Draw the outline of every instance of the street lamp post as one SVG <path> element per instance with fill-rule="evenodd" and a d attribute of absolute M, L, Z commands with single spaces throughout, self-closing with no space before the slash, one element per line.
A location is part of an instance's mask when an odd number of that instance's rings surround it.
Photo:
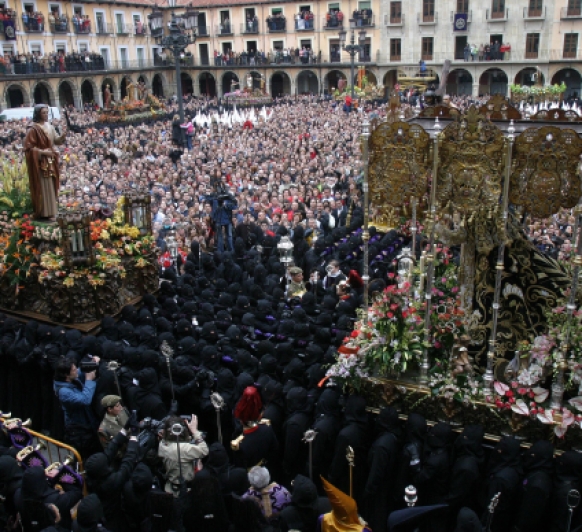
<path fill-rule="evenodd" d="M 366 38 L 366 31 L 364 30 L 359 31 L 358 44 L 355 43 L 355 35 L 356 21 L 352 18 L 350 21 L 350 43 L 346 44 L 347 33 L 344 29 L 339 31 L 339 37 L 341 48 L 350 55 L 351 67 L 351 96 L 353 101 L 355 94 L 355 86 L 354 79 L 355 75 L 354 71 L 355 55 L 364 51 L 364 46 Z"/>
<path fill-rule="evenodd" d="M 157 39 L 158 45 L 171 51 L 174 58 L 176 71 L 176 93 L 178 101 L 181 126 L 185 121 L 181 80 L 181 56 L 190 44 L 194 44 L 196 40 L 196 33 L 198 12 L 188 11 L 184 19 L 176 17 L 174 11 L 169 25 L 170 34 L 165 36 L 161 34 Z M 181 127 L 182 137 L 184 136 L 184 131 Z"/>

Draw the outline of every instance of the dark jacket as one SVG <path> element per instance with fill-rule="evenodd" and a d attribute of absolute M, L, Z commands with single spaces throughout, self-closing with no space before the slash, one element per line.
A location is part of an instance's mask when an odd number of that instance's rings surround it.
<path fill-rule="evenodd" d="M 97 494 L 102 503 L 107 526 L 114 532 L 123 532 L 127 526 L 122 503 L 122 494 L 124 486 L 129 479 L 137 461 L 139 445 L 137 441 L 129 441 L 125 454 L 117 471 L 112 470 L 111 466 L 121 446 L 127 442 L 127 437 L 120 432 L 109 444 L 103 452 L 92 455 L 85 464 L 85 469 L 87 476 L 87 485 L 89 492 Z"/>

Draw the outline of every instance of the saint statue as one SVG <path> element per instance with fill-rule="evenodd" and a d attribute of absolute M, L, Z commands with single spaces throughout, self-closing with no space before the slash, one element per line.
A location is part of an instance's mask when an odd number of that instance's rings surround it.
<path fill-rule="evenodd" d="M 249 91 L 252 91 L 253 87 L 253 79 L 251 74 L 249 73 L 246 78 L 246 84 Z"/>
<path fill-rule="evenodd" d="M 59 154 L 52 146 L 64 144 L 66 136 L 66 130 L 59 137 L 54 127 L 48 122 L 48 105 L 35 105 L 33 116 L 33 122 L 28 128 L 24 144 L 24 148 L 29 178 L 29 184 L 35 220 L 41 218 L 50 218 L 56 216 L 57 212 L 59 181 L 60 176 L 59 167 Z"/>
<path fill-rule="evenodd" d="M 110 86 L 111 85 L 107 84 L 104 91 L 104 107 L 105 109 L 109 109 L 111 105 L 111 95 Z"/>

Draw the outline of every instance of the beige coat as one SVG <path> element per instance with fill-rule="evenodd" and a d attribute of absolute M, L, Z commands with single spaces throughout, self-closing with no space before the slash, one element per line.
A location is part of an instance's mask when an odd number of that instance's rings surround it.
<path fill-rule="evenodd" d="M 182 467 L 182 476 L 186 482 L 190 481 L 194 478 L 196 461 L 206 456 L 209 452 L 207 444 L 202 438 L 201 433 L 197 431 L 194 435 L 194 440 L 203 440 L 197 444 L 186 442 L 182 442 L 178 444 L 174 441 L 162 440 L 159 445 L 158 452 L 158 456 L 163 460 L 166 472 L 167 481 L 165 487 L 166 493 L 172 493 L 175 497 L 179 497 L 179 479 L 180 471 L 179 467 L 177 445 L 180 445 L 180 460 Z"/>

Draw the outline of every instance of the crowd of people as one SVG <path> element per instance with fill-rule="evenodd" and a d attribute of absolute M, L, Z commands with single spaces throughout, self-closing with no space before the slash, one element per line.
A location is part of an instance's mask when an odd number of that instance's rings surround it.
<path fill-rule="evenodd" d="M 88 497 L 78 487 L 52 481 L 41 467 L 19 465 L 7 426 L 0 430 L 0 493 L 3 498 L 0 522 L 11 527 L 19 514 L 23 530 L 148 531 L 159 515 L 172 530 L 227 532 L 326 531 L 363 530 L 386 531 L 388 518 L 405 506 L 404 488 L 412 484 L 418 489 L 418 506 L 436 506 L 420 525 L 427 532 L 478 531 L 493 495 L 502 492 L 490 528 L 494 532 L 565 530 L 569 515 L 566 495 L 572 489 L 582 490 L 582 455 L 570 450 L 554 459 L 552 444 L 541 440 L 522 453 L 518 440 L 505 436 L 492 450 L 484 446 L 484 428 L 470 425 L 457 436 L 446 422 L 429 428 L 425 419 L 414 413 L 403 424 L 392 406 L 372 415 L 363 396 L 346 394 L 324 375 L 349 335 L 363 298 L 362 269 L 362 164 L 359 140 L 362 114 L 381 119 L 385 113 L 384 105 L 360 105 L 357 112 L 345 113 L 335 101 L 317 97 L 280 100 L 250 127 L 220 125 L 196 126 L 195 114 L 220 111 L 218 102 L 189 98 L 185 103 L 193 148 L 185 148 L 182 124 L 171 122 L 178 106 L 170 99 L 167 118 L 136 124 L 99 124 L 94 109 L 70 113 L 73 129 L 61 151 L 61 202 L 89 206 L 97 216 L 107 216 L 127 188 L 147 187 L 151 192 L 154 234 L 160 250 L 160 290 L 144 297 L 141 308 L 125 307 L 117 320 L 106 316 L 96 337 L 30 320 L 26 325 L 0 314 L 0 408 L 23 419 L 32 417 L 34 427 L 75 446 L 83 456 Z M 409 238 L 395 230 L 384 234 L 370 229 L 370 293 L 381 292 L 389 281 L 396 257 Z M 566 248 L 569 239 L 553 240 L 572 231 L 568 212 L 548 222 L 531 223 L 531 235 L 540 245 Z M 0 123 L 0 140 L 7 155 L 17 160 L 27 128 L 24 122 Z M 285 273 L 276 245 L 285 235 L 293 241 L 293 266 Z M 178 264 L 172 264 L 166 247 L 168 233 L 176 234 L 180 249 Z M 350 470 L 345 456 L 348 445 L 354 450 L 353 500 L 343 494 L 350 493 Z M 400 522 L 394 530 L 409 530 L 421 518 Z M 308 428 L 318 432 L 311 446 L 302 440 Z M 574 512 L 574 525 L 582 521 L 582 514 Z M 357 512 L 369 523 L 365 529 Z"/>
<path fill-rule="evenodd" d="M 478 46 L 475 44 L 466 44 L 463 50 L 463 57 L 465 62 L 486 61 L 502 61 L 508 59 L 511 51 L 511 46 L 509 42 L 501 43 L 496 39 L 488 44 L 481 44 Z"/>
<path fill-rule="evenodd" d="M 248 65 L 255 66 L 273 64 L 294 64 L 298 63 L 311 64 L 321 63 L 322 58 L 321 52 L 316 53 L 310 48 L 304 47 L 278 49 L 267 52 L 260 50 L 246 50 L 239 52 L 228 49 L 221 52 L 218 50 L 214 50 L 214 66 L 235 66 Z"/>
<path fill-rule="evenodd" d="M 39 51 L 35 51 L 26 53 L 12 53 L 6 50 L 3 56 L 0 55 L 0 74 L 26 75 L 30 74 L 47 73 L 56 73 L 90 71 L 94 70 L 96 71 L 105 70 L 107 66 L 102 55 L 97 53 L 93 53 L 88 51 L 67 53 L 63 51 L 54 52 L 43 54 Z"/>

